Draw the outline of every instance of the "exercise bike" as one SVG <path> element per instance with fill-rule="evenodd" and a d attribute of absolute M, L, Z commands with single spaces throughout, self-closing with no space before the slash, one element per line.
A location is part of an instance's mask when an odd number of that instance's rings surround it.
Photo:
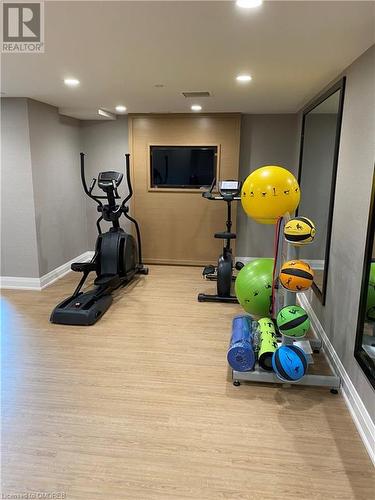
<path fill-rule="evenodd" d="M 219 195 L 215 196 L 212 192 L 217 179 L 214 179 L 209 190 L 201 194 L 205 199 L 225 201 L 227 205 L 227 210 L 226 231 L 215 233 L 213 237 L 224 240 L 223 252 L 218 259 L 217 266 L 209 265 L 203 269 L 202 275 L 205 279 L 217 282 L 217 293 L 212 295 L 201 293 L 198 294 L 198 302 L 217 302 L 238 303 L 237 298 L 231 294 L 232 283 L 236 278 L 233 274 L 234 267 L 239 270 L 245 265 L 239 261 L 234 266 L 231 245 L 231 240 L 236 238 L 236 234 L 232 232 L 231 203 L 240 199 L 241 182 L 233 180 L 227 180 L 219 182 Z"/>
<path fill-rule="evenodd" d="M 54 323 L 72 325 L 92 325 L 105 313 L 112 303 L 112 292 L 122 286 L 128 285 L 137 274 L 148 274 L 148 268 L 143 265 L 142 260 L 140 230 L 137 221 L 128 214 L 129 208 L 127 204 L 133 194 L 130 176 L 130 155 L 126 153 L 126 177 L 129 193 L 120 205 L 115 202 L 121 199 L 118 193 L 118 189 L 123 179 L 123 174 L 115 171 L 100 172 L 97 179 L 93 178 L 89 188 L 86 183 L 84 162 L 85 156 L 82 152 L 80 158 L 81 179 L 84 191 L 91 199 L 97 203 L 97 211 L 101 214 L 96 222 L 98 233 L 94 255 L 90 262 L 72 264 L 71 269 L 76 272 L 82 272 L 83 275 L 73 294 L 57 305 L 51 315 L 50 320 Z M 137 242 L 132 235 L 127 233 L 120 227 L 119 220 L 122 215 L 135 225 Z M 90 272 L 95 272 L 94 288 L 84 293 L 81 290 Z M 103 233 L 100 224 L 102 220 L 111 222 L 112 226 L 108 231 Z M 93 190 L 96 184 L 106 195 L 94 195 Z M 102 199 L 108 202 L 103 204 Z"/>

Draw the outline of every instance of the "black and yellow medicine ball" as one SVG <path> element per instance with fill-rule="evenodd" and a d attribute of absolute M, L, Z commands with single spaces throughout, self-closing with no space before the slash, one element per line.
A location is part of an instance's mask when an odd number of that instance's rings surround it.
<path fill-rule="evenodd" d="M 287 242 L 295 246 L 299 246 L 307 244 L 312 242 L 316 234 L 316 230 L 314 222 L 309 219 L 305 217 L 296 217 L 291 219 L 285 224 L 284 231 L 284 236 Z"/>
<path fill-rule="evenodd" d="M 311 267 L 308 263 L 301 260 L 292 260 L 284 263 L 281 267 L 279 277 L 280 281 L 284 288 L 294 292 L 299 292 L 304 291 L 311 287 L 314 277 L 314 273 Z"/>

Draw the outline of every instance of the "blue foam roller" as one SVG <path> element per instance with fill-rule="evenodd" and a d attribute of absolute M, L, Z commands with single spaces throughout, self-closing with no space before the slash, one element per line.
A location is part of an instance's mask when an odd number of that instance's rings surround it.
<path fill-rule="evenodd" d="M 255 355 L 253 346 L 252 319 L 249 315 L 245 315 L 233 317 L 232 328 L 232 333 L 227 355 L 227 360 L 232 369 L 236 371 L 248 371 L 254 369 L 255 359 Z"/>

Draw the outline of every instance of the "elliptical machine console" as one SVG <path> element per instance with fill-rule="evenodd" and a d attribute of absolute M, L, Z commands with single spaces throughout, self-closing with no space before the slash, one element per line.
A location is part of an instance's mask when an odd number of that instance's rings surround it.
<path fill-rule="evenodd" d="M 118 188 L 123 179 L 123 174 L 115 171 L 100 172 L 97 179 L 93 178 L 89 189 L 85 181 L 84 153 L 80 153 L 81 180 L 85 194 L 97 203 L 97 211 L 101 214 L 96 222 L 98 233 L 94 255 L 91 261 L 87 263 L 72 263 L 71 270 L 78 272 L 83 272 L 83 276 L 73 294 L 56 306 L 51 315 L 50 321 L 54 323 L 73 325 L 92 325 L 103 315 L 112 303 L 112 292 L 118 288 L 126 285 L 138 274 L 148 274 L 148 268 L 143 265 L 142 260 L 140 228 L 137 221 L 128 214 L 129 208 L 127 204 L 133 194 L 130 176 L 130 155 L 126 153 L 126 177 L 129 193 L 119 205 L 116 201 L 121 199 L 118 193 Z M 120 226 L 119 220 L 122 215 L 134 224 L 136 231 L 136 239 L 130 234 L 125 232 Z M 90 272 L 95 272 L 94 289 L 83 293 L 81 290 Z M 109 222 L 113 225 L 107 232 L 102 233 L 101 224 L 102 220 Z M 93 190 L 96 184 L 106 195 L 94 195 Z M 107 200 L 103 205 L 102 200 Z"/>
<path fill-rule="evenodd" d="M 223 253 L 219 256 L 216 267 L 211 265 L 206 266 L 203 270 L 202 275 L 205 279 L 217 282 L 217 293 L 212 295 L 201 293 L 198 294 L 198 302 L 221 302 L 238 303 L 237 298 L 231 294 L 231 289 L 232 283 L 235 279 L 233 272 L 234 266 L 231 245 L 231 240 L 236 238 L 236 234 L 231 231 L 232 225 L 232 219 L 231 202 L 240 200 L 241 183 L 237 180 L 224 180 L 219 183 L 219 195 L 213 195 L 213 190 L 217 179 L 214 179 L 209 190 L 201 194 L 207 200 L 225 201 L 227 205 L 227 210 L 226 231 L 215 233 L 213 237 L 224 240 Z M 243 267 L 243 263 L 237 262 L 235 267 L 238 271 Z"/>

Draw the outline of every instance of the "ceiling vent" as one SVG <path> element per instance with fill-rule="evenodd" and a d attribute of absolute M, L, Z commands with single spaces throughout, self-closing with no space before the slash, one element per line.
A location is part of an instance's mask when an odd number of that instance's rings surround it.
<path fill-rule="evenodd" d="M 207 91 L 199 91 L 195 92 L 182 92 L 182 95 L 186 98 L 195 98 L 210 97 L 210 93 Z"/>

